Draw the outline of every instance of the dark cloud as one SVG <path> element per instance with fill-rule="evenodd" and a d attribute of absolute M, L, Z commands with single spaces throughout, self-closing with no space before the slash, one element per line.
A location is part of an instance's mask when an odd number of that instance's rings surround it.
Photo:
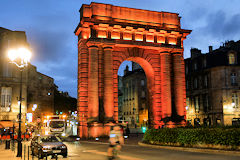
<path fill-rule="evenodd" d="M 240 14 L 237 14 L 233 16 L 228 20 L 226 22 L 223 26 L 222 28 L 223 36 L 227 36 L 226 35 L 229 37 L 230 36 L 239 35 L 240 31 Z M 240 40 L 240 37 L 239 38 Z"/>
<path fill-rule="evenodd" d="M 67 49 L 66 44 L 66 40 L 64 39 L 68 36 L 66 34 L 62 33 L 57 33 L 41 30 L 43 31 L 40 31 L 32 33 L 33 38 L 32 38 L 30 43 L 33 44 L 30 46 L 32 46 L 36 54 L 34 55 L 37 56 L 33 59 L 37 59 L 39 61 L 45 61 L 43 62 L 53 61 L 57 62 L 61 60 L 65 53 Z"/>

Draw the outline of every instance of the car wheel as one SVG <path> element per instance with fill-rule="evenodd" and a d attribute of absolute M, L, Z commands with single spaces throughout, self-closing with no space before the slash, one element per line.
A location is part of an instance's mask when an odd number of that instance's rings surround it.
<path fill-rule="evenodd" d="M 35 148 L 31 147 L 31 153 L 34 157 L 34 149 Z"/>
<path fill-rule="evenodd" d="M 42 151 L 38 151 L 41 152 L 37 154 L 39 154 L 39 159 L 43 159 L 43 152 Z"/>
<path fill-rule="evenodd" d="M 65 153 L 64 155 L 63 153 L 63 158 L 67 158 L 67 153 Z"/>

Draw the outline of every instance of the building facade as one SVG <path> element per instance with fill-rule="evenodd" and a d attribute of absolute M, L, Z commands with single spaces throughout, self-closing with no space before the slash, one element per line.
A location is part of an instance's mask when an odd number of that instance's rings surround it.
<path fill-rule="evenodd" d="M 187 120 L 193 125 L 230 125 L 235 124 L 240 122 L 240 107 L 239 103 L 240 89 L 240 41 L 235 42 L 233 41 L 228 41 L 222 46 L 215 50 L 214 51 L 210 45 L 209 48 L 209 53 L 203 54 L 200 52 L 202 51 L 195 48 L 191 49 L 191 57 L 186 59 L 185 60 L 186 85 L 187 93 L 187 104 L 186 108 L 187 112 Z"/>
<path fill-rule="evenodd" d="M 139 127 L 147 125 L 148 121 L 148 111 L 149 101 L 148 97 L 147 88 L 146 76 L 143 70 L 138 64 L 133 62 L 132 64 L 132 71 L 129 71 L 128 65 L 124 71 L 124 75 L 122 78 L 122 94 L 123 92 L 122 99 L 122 108 L 120 113 L 119 114 L 121 113 L 122 120 L 127 121 L 130 127 Z"/>
<path fill-rule="evenodd" d="M 122 83 L 123 76 L 118 76 L 118 120 L 123 120 L 123 81 Z"/>
<path fill-rule="evenodd" d="M 38 117 L 42 118 L 45 115 L 50 115 L 54 114 L 54 92 L 55 88 L 54 79 L 37 71 L 37 68 L 33 65 L 29 64 L 27 70 L 28 78 L 27 89 L 27 93 L 28 97 L 27 102 L 28 113 L 32 113 L 32 121 L 35 122 Z"/>
<path fill-rule="evenodd" d="M 8 50 L 12 48 L 21 47 L 29 47 L 26 36 L 25 32 L 21 31 L 13 31 L 0 27 L 0 96 L 1 94 L 0 101 L 0 120 L 8 120 L 17 121 L 17 116 L 19 113 L 19 105 L 18 100 L 19 102 L 20 88 L 20 72 L 16 65 L 9 62 L 7 55 Z M 27 71 L 23 69 L 22 91 L 22 120 L 25 121 L 26 117 L 25 117 L 27 110 Z"/>
<path fill-rule="evenodd" d="M 17 119 L 17 115 L 19 114 L 19 107 L 20 85 L 20 71 L 18 67 L 14 64 L 10 63 L 7 54 L 8 50 L 23 47 L 29 48 L 26 35 L 24 31 L 13 31 L 0 27 L 0 96 L 0 120 L 10 120 L 16 123 Z M 27 67 L 23 70 L 22 89 L 22 104 L 21 108 L 22 114 L 22 121 L 25 122 L 26 120 L 31 121 L 36 121 L 36 119 L 44 114 L 50 113 L 53 114 L 54 106 L 54 79 L 41 73 L 37 72 L 37 68 L 29 63 Z M 30 116 L 25 116 L 28 114 L 30 113 Z M 37 107 L 34 109 L 32 108 Z"/>

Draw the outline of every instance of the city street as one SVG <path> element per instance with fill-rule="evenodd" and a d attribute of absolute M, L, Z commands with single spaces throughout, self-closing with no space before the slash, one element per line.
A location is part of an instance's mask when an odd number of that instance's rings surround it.
<path fill-rule="evenodd" d="M 146 147 L 142 147 L 137 145 L 125 145 L 122 150 L 120 154 L 120 159 L 125 160 L 237 160 L 240 158 L 239 156 L 235 156 L 216 154 L 199 153 L 191 152 L 180 151 L 161 149 L 155 149 Z M 68 144 L 69 148 L 69 160 L 79 160 L 77 159 L 86 160 L 90 160 L 97 159 L 102 160 L 106 159 L 106 155 L 107 145 L 106 143 L 102 144 L 93 143 L 85 142 L 81 142 L 81 144 L 80 145 Z"/>
<path fill-rule="evenodd" d="M 167 149 L 156 149 L 147 147 L 143 147 L 136 144 L 127 143 L 123 148 L 119 156 L 120 160 L 237 160 L 240 158 L 239 156 L 235 156 L 224 154 L 220 154 L 212 153 L 214 154 L 182 151 L 171 150 Z M 66 143 L 68 147 L 68 158 L 62 158 L 62 156 L 57 157 L 60 160 L 106 160 L 106 153 L 108 144 L 104 142 L 82 141 L 80 143 L 76 142 L 72 143 Z M 0 159 L 16 160 L 20 160 L 22 158 L 16 158 L 15 155 L 17 154 L 10 150 L 5 150 L 3 143 L 0 147 Z M 34 160 L 37 160 L 37 157 L 34 157 Z M 47 159 L 51 159 L 50 155 Z M 32 157 L 29 158 L 32 160 Z M 26 159 L 28 159 L 27 157 L 26 155 Z"/>

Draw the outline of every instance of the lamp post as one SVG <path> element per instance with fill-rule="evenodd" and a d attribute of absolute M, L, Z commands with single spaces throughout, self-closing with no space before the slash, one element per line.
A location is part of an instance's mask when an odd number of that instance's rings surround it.
<path fill-rule="evenodd" d="M 20 90 L 19 107 L 19 112 L 18 119 L 19 124 L 18 139 L 17 138 L 18 144 L 17 157 L 22 157 L 22 147 L 21 130 L 21 114 L 22 94 L 22 73 L 24 69 L 28 64 L 28 61 L 29 63 L 31 57 L 31 53 L 28 49 L 24 48 L 21 48 L 17 49 L 13 49 L 8 51 L 8 58 L 10 59 L 11 63 L 13 63 L 19 68 L 20 72 Z"/>

